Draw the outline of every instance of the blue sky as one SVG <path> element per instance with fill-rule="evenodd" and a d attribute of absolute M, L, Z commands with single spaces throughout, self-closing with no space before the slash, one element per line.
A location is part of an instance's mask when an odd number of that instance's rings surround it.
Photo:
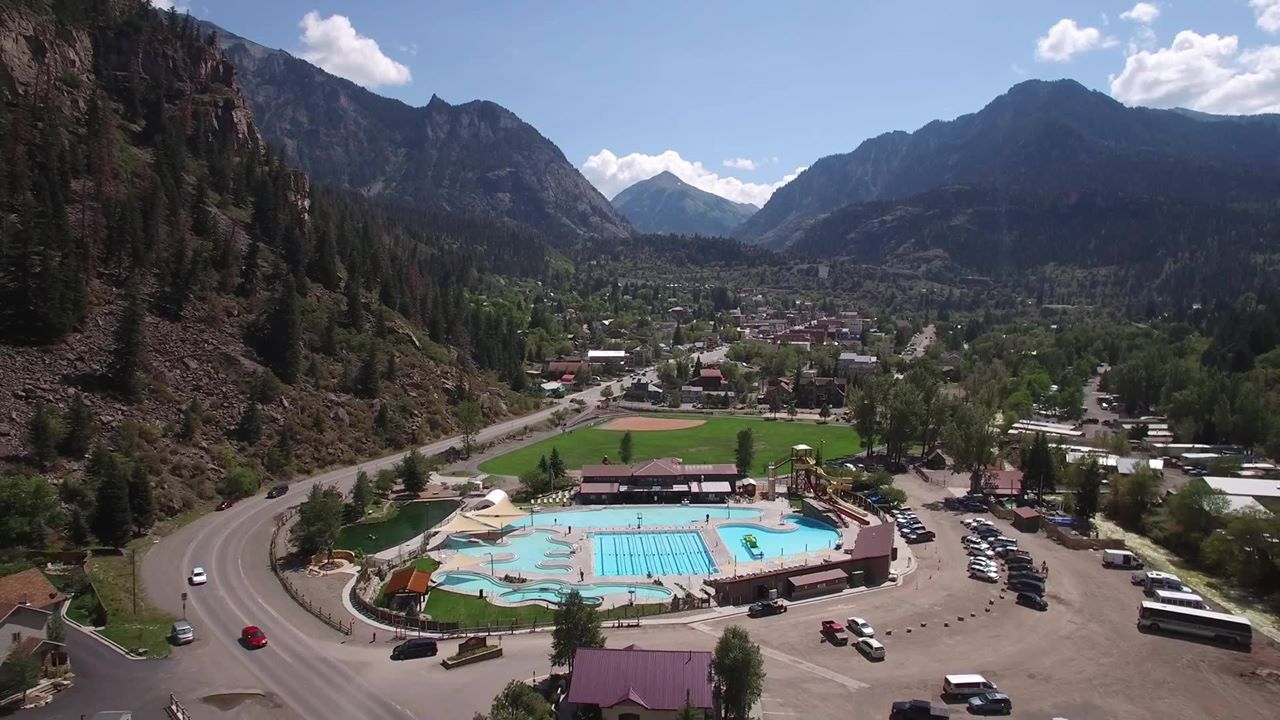
<path fill-rule="evenodd" d="M 822 156 L 851 150 L 867 137 L 972 112 L 1023 79 L 1070 77 L 1130 104 L 1189 107 L 1223 113 L 1280 112 L 1280 0 L 1174 0 L 1143 3 L 1095 0 L 989 0 L 698 2 L 430 2 L 423 0 L 178 0 L 178 5 L 264 45 L 283 48 L 391 97 L 422 106 L 434 93 L 455 104 L 478 98 L 500 102 L 539 129 L 609 197 L 633 182 L 667 169 L 696 185 L 739 201 L 762 203 L 776 185 Z"/>

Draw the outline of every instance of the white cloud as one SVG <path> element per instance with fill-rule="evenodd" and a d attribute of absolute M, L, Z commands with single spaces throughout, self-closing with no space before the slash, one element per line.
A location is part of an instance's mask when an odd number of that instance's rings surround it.
<path fill-rule="evenodd" d="M 337 14 L 322 19 L 317 12 L 311 11 L 304 16 L 299 24 L 303 31 L 301 57 L 331 73 L 368 87 L 408 84 L 411 80 L 410 68 L 387 57 L 374 39 L 358 34 L 347 17 Z"/>
<path fill-rule="evenodd" d="M 744 182 L 734 177 L 723 177 L 705 167 L 702 163 L 685 160 L 675 150 L 667 150 L 657 155 L 633 153 L 620 157 L 606 148 L 588 158 L 581 168 L 584 176 L 610 199 L 623 189 L 667 170 L 692 186 L 736 202 L 763 206 L 775 190 L 796 177 L 806 167 L 800 167 L 777 182 L 770 184 Z"/>
<path fill-rule="evenodd" d="M 175 2 L 175 0 L 150 0 L 151 5 L 157 9 L 166 11 L 171 9 L 183 14 L 191 9 L 189 3 L 183 2 Z"/>
<path fill-rule="evenodd" d="M 1170 47 L 1152 51 L 1142 51 L 1127 56 L 1123 72 L 1110 78 L 1111 95 L 1126 104 L 1159 107 L 1186 107 L 1201 111 L 1224 114 L 1249 114 L 1280 111 L 1280 46 L 1269 45 L 1241 51 L 1237 36 L 1201 35 L 1189 29 L 1178 33 Z"/>
<path fill-rule="evenodd" d="M 753 171 L 757 168 L 757 164 L 751 159 L 738 157 L 740 158 L 727 159 L 723 161 L 723 166 L 733 169 L 738 169 L 742 170 Z"/>
<path fill-rule="evenodd" d="M 1280 0 L 1250 0 L 1250 5 L 1255 11 L 1257 27 L 1271 33 L 1280 32 Z"/>
<path fill-rule="evenodd" d="M 405 45 L 400 45 L 399 50 L 403 53 L 407 54 L 411 56 L 416 56 L 419 50 L 419 46 L 415 43 Z"/>
<path fill-rule="evenodd" d="M 1121 19 L 1132 21 L 1141 24 L 1149 24 L 1155 21 L 1160 15 L 1160 9 L 1156 4 L 1147 2 L 1138 2 L 1129 10 L 1120 14 Z"/>
<path fill-rule="evenodd" d="M 1037 39 L 1036 58 L 1043 61 L 1064 62 L 1069 60 L 1075 55 L 1101 47 L 1108 46 L 1115 43 L 1109 38 L 1105 38 L 1097 28 L 1089 27 L 1080 27 L 1075 20 L 1063 18 L 1051 27 L 1046 34 Z"/>

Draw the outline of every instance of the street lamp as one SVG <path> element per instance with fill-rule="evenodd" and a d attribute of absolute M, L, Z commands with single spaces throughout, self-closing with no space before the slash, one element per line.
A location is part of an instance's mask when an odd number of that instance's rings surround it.
<path fill-rule="evenodd" d="M 495 564 L 494 557 L 494 553 L 490 552 L 484 553 L 489 556 L 491 568 L 491 576 L 496 578 L 496 571 L 494 565 Z"/>
<path fill-rule="evenodd" d="M 640 529 L 642 524 L 642 513 L 637 513 L 637 529 Z"/>

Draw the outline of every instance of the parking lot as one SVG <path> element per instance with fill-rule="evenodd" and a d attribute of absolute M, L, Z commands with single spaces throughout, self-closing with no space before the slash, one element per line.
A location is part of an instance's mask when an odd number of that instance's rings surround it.
<path fill-rule="evenodd" d="M 1274 718 L 1280 698 L 1280 654 L 1259 634 L 1250 654 L 1177 637 L 1140 634 L 1134 625 L 1142 591 L 1131 584 L 1128 571 L 1102 569 L 1098 552 L 1066 550 L 1041 535 L 1025 536 L 1000 519 L 990 518 L 1004 534 L 1019 540 L 1020 547 L 1048 566 L 1047 613 L 1015 605 L 1013 592 L 1000 593 L 1004 583 L 992 584 L 969 578 L 959 513 L 929 509 L 946 491 L 910 476 L 899 477 L 921 519 L 938 534 L 936 542 L 910 546 L 920 560 L 920 570 L 906 577 L 902 588 L 793 607 L 787 614 L 755 620 L 716 621 L 711 630 L 734 622 L 745 624 L 766 650 L 768 671 L 786 657 L 803 659 L 804 665 L 788 668 L 786 682 L 772 676 L 766 681 L 764 717 L 887 717 L 891 701 L 916 697 L 938 700 L 943 674 L 980 672 L 1013 698 L 1015 718 Z M 822 640 L 818 627 L 823 619 L 843 621 L 852 614 L 869 620 L 888 652 L 885 662 L 869 662 L 850 646 L 833 647 Z M 805 681 L 790 678 L 793 669 L 812 669 Z"/>

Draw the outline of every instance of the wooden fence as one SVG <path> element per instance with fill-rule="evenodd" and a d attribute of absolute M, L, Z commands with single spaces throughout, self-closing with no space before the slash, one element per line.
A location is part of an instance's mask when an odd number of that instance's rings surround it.
<path fill-rule="evenodd" d="M 354 630 L 354 619 L 344 622 L 343 618 L 333 616 L 329 611 L 307 599 L 280 570 L 276 548 L 278 536 L 281 530 L 296 511 L 291 509 L 281 514 L 270 537 L 269 556 L 272 572 L 277 578 L 288 595 L 297 603 L 315 617 L 334 629 L 346 635 L 352 634 Z"/>

